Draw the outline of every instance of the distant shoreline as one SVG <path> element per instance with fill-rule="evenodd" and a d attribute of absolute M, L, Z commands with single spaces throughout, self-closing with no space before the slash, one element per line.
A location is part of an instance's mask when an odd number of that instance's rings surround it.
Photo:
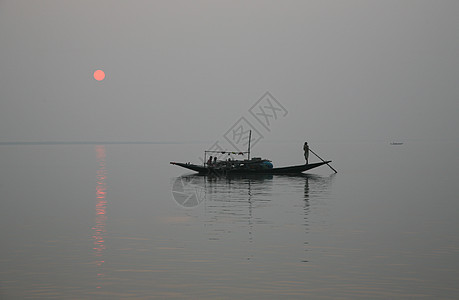
<path fill-rule="evenodd" d="M 16 142 L 0 142 L 0 146 L 17 145 L 126 145 L 128 144 L 137 145 L 146 144 L 144 145 L 153 144 L 189 144 L 206 143 L 202 141 L 188 141 L 184 142 L 172 141 L 18 141 Z"/>

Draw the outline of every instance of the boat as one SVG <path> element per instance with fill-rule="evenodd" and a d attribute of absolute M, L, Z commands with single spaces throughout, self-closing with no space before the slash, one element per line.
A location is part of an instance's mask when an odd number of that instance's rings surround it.
<path fill-rule="evenodd" d="M 405 143 L 401 142 L 391 142 L 390 145 L 402 145 Z"/>
<path fill-rule="evenodd" d="M 299 174 L 305 171 L 330 163 L 332 161 L 326 161 L 314 163 L 290 166 L 273 168 L 270 160 L 258 158 L 247 160 L 217 161 L 215 165 L 206 165 L 208 164 L 198 165 L 190 163 L 170 162 L 170 164 L 175 165 L 197 172 L 201 175 L 208 175 L 212 174 L 217 175 L 250 174 Z M 269 161 L 269 165 L 265 163 Z"/>
<path fill-rule="evenodd" d="M 332 161 L 325 161 L 316 154 L 321 160 L 321 162 L 311 163 L 281 167 L 274 167 L 271 161 L 267 159 L 263 159 L 259 157 L 250 158 L 250 145 L 251 133 L 250 131 L 248 142 L 248 151 L 243 152 L 215 151 L 208 150 L 204 151 L 204 163 L 201 165 L 189 163 L 170 162 L 170 164 L 185 168 L 196 172 L 201 175 L 219 175 L 254 174 L 299 174 L 306 171 L 326 164 L 336 172 L 329 164 Z M 222 159 L 218 160 L 215 156 L 215 160 L 205 160 L 209 154 L 222 156 L 227 154 L 230 155 L 247 155 L 246 159 Z"/>

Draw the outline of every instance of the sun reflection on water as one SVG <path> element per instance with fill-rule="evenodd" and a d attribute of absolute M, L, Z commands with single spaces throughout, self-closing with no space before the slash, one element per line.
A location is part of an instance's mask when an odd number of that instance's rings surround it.
<path fill-rule="evenodd" d="M 95 147 L 99 167 L 97 171 L 96 198 L 96 212 L 95 225 L 93 228 L 93 248 L 96 258 L 95 263 L 97 267 L 97 279 L 101 279 L 104 275 L 103 271 L 104 257 L 104 252 L 106 248 L 105 241 L 105 237 L 106 229 L 105 229 L 107 217 L 106 213 L 107 203 L 106 196 L 107 192 L 106 179 L 107 174 L 106 165 L 106 149 L 104 145 L 99 145 Z M 99 283 L 96 288 L 101 288 Z"/>

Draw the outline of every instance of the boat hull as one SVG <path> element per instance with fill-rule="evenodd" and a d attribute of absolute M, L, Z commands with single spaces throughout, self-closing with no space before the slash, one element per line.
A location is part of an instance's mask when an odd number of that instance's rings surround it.
<path fill-rule="evenodd" d="M 170 164 L 176 165 L 199 173 L 203 175 L 212 174 L 222 175 L 243 174 L 298 174 L 317 167 L 330 163 L 331 161 L 322 162 L 307 164 L 291 166 L 275 168 L 267 169 L 228 169 L 209 167 L 205 166 L 186 163 L 170 162 Z"/>

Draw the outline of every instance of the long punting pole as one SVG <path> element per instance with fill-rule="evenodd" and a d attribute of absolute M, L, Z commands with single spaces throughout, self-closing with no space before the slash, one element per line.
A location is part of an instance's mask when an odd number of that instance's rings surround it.
<path fill-rule="evenodd" d="M 313 151 L 309 148 L 310 153 L 311 152 L 321 160 L 324 162 L 326 161 L 324 160 Z M 331 167 L 329 163 L 325 163 L 336 173 L 338 172 L 332 167 Z"/>
<path fill-rule="evenodd" d="M 248 160 L 250 160 L 250 151 L 251 137 L 251 129 L 249 132 L 248 148 Z"/>

